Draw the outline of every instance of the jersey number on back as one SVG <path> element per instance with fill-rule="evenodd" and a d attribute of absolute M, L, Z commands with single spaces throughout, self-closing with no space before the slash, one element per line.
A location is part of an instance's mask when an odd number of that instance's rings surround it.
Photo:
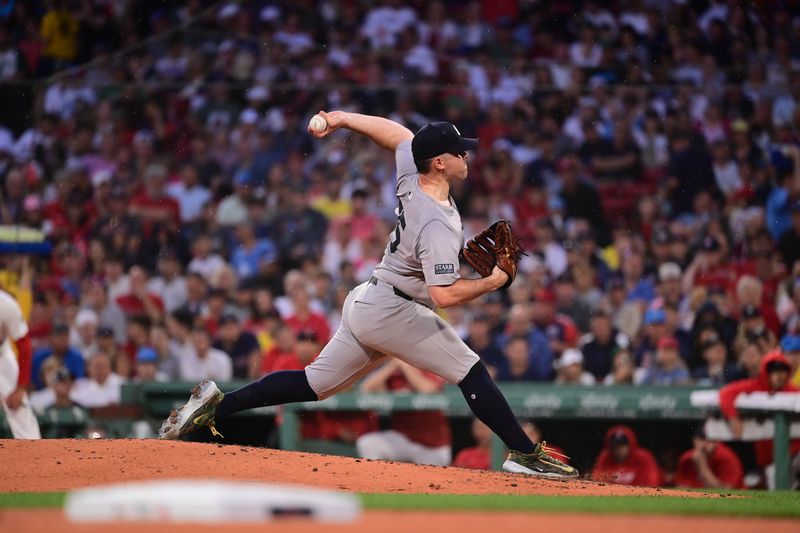
<path fill-rule="evenodd" d="M 390 242 L 389 249 L 391 253 L 395 252 L 399 246 L 401 234 L 401 230 L 405 229 L 406 223 L 404 215 L 404 211 L 402 201 L 399 201 L 399 205 L 396 211 L 398 218 L 398 222 L 393 233 L 394 233 L 394 239 Z"/>

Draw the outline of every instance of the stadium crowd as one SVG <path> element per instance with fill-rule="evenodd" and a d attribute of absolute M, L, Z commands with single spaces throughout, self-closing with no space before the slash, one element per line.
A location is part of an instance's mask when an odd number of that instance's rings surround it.
<path fill-rule="evenodd" d="M 392 155 L 345 131 L 318 143 L 304 129 L 317 109 L 338 109 L 386 116 L 415 130 L 430 120 L 447 120 L 480 141 L 466 182 L 453 188 L 467 239 L 498 218 L 508 218 L 529 252 L 512 287 L 443 313 L 499 380 L 588 384 L 719 385 L 758 376 L 763 356 L 779 349 L 790 372 L 785 387 L 800 383 L 800 147 L 796 126 L 800 117 L 800 14 L 777 2 L 635 0 L 607 2 L 333 0 L 282 2 L 33 1 L 0 1 L 0 80 L 39 80 L 38 111 L 24 130 L 0 129 L 1 221 L 41 229 L 54 249 L 49 257 L 2 256 L 7 291 L 21 292 L 18 279 L 32 279 L 29 315 L 33 346 L 32 397 L 39 407 L 73 402 L 89 407 L 114 404 L 124 380 L 246 379 L 307 364 L 338 327 L 340 307 L 349 289 L 369 278 L 396 222 Z"/>

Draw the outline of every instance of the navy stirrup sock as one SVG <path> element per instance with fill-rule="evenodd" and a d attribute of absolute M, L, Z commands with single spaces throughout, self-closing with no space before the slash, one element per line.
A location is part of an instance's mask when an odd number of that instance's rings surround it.
<path fill-rule="evenodd" d="M 534 451 L 535 445 L 524 432 L 503 395 L 490 376 L 483 362 L 480 361 L 473 366 L 465 377 L 458 385 L 473 413 L 495 433 L 499 436 L 509 449 L 525 453 L 530 453 Z"/>
<path fill-rule="evenodd" d="M 225 417 L 237 412 L 252 408 L 297 402 L 318 400 L 317 394 L 310 387 L 304 370 L 273 372 L 253 382 L 230 393 L 226 393 L 216 410 L 216 418 Z"/>

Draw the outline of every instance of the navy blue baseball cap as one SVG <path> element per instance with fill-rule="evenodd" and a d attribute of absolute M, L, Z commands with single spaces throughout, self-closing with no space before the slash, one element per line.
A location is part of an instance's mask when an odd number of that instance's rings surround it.
<path fill-rule="evenodd" d="M 458 129 L 452 124 L 448 122 L 432 122 L 422 127 L 414 136 L 412 142 L 412 152 L 414 160 L 419 161 L 430 159 L 445 153 L 457 154 L 461 152 L 476 149 L 479 140 L 462 137 Z"/>

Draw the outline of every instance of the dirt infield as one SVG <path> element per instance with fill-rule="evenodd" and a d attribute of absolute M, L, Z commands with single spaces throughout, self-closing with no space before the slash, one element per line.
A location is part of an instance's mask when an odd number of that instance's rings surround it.
<path fill-rule="evenodd" d="M 788 520 L 730 519 L 697 517 L 635 516 L 616 515 L 612 516 L 549 514 L 470 512 L 425 512 L 369 511 L 357 522 L 349 524 L 324 524 L 325 533 L 362 532 L 405 533 L 412 531 L 433 531 L 440 533 L 502 531 L 506 533 L 543 531 L 593 533 L 606 533 L 637 530 L 652 533 L 672 533 L 688 528 L 705 533 L 748 533 L 768 527 L 770 533 L 797 532 L 797 522 Z M 139 524 L 114 524 L 82 525 L 69 523 L 60 510 L 11 510 L 0 513 L 0 531 L 85 533 L 103 533 L 112 530 L 116 533 L 139 533 L 156 530 L 150 526 Z M 304 521 L 287 521 L 268 525 L 235 525 L 213 526 L 192 525 L 170 526 L 159 524 L 157 530 L 172 533 L 253 533 L 267 530 L 272 533 L 297 533 L 321 530 L 323 526 L 310 524 Z"/>
<path fill-rule="evenodd" d="M 3 466 L 3 474 L 0 478 L 0 492 L 30 492 L 63 491 L 95 485 L 134 480 L 181 478 L 210 478 L 304 484 L 358 492 L 395 493 L 589 495 L 647 495 L 663 493 L 693 497 L 708 496 L 692 492 L 637 488 L 583 481 L 567 482 L 544 480 L 521 475 L 348 458 L 247 447 L 150 440 L 52 440 L 30 441 L 0 440 L 0 462 Z"/>
<path fill-rule="evenodd" d="M 177 442 L 126 440 L 62 440 L 22 441 L 0 440 L 0 463 L 4 466 L 0 480 L 0 492 L 28 492 L 61 491 L 120 481 L 177 478 L 213 478 L 302 484 L 361 492 L 408 493 L 583 495 L 642 495 L 665 494 L 706 498 L 713 495 L 688 492 L 633 488 L 582 481 L 568 482 L 549 481 L 511 474 L 414 465 L 234 446 Z M 797 531 L 797 521 L 733 518 L 527 513 L 520 512 L 388 511 L 366 511 L 359 521 L 348 524 L 324 524 L 325 532 L 392 533 L 425 530 L 441 533 L 501 530 L 505 533 L 536 530 L 577 531 L 585 533 L 646 529 L 650 533 L 669 533 L 686 528 L 711 533 L 734 533 L 755 531 L 768 525 L 770 533 Z M 0 531 L 99 533 L 112 530 L 116 533 L 130 533 L 153 530 L 153 525 L 120 523 L 90 525 L 69 523 L 60 509 L 0 509 Z M 265 531 L 265 525 L 171 525 L 160 523 L 156 530 L 171 533 L 235 533 Z M 319 526 L 300 520 L 289 520 L 268 525 L 270 532 L 290 533 L 320 530 Z"/>

